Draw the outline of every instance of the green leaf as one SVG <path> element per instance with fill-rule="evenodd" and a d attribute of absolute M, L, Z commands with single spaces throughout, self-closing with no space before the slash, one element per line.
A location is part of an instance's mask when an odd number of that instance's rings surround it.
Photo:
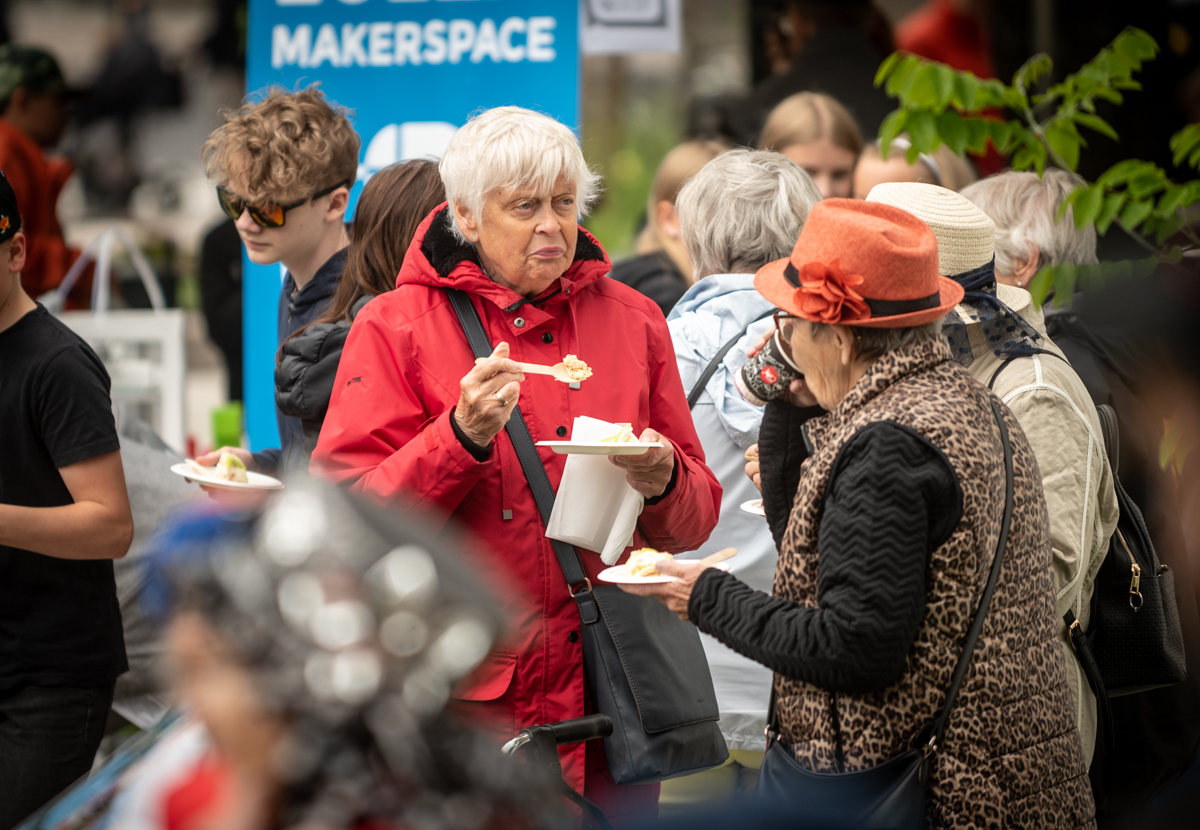
<path fill-rule="evenodd" d="M 1192 167 L 1197 167 L 1200 163 L 1200 147 L 1193 149 L 1188 158 L 1188 165 Z"/>
<path fill-rule="evenodd" d="M 1089 185 L 1078 189 L 1072 202 L 1075 226 L 1082 229 L 1095 222 L 1104 206 L 1104 195 L 1101 189 Z"/>
<path fill-rule="evenodd" d="M 1052 272 L 1052 279 L 1054 291 L 1054 305 L 1057 307 L 1073 298 L 1078 272 L 1078 266 L 1068 263 L 1064 263 L 1053 267 Z"/>
<path fill-rule="evenodd" d="M 1028 145 L 1032 150 L 1034 166 L 1039 177 L 1044 175 L 1047 156 L 1046 146 L 1039 141 L 1035 141 Z"/>
<path fill-rule="evenodd" d="M 1121 184 L 1140 171 L 1149 164 L 1136 159 L 1128 159 L 1117 163 L 1104 172 L 1096 181 L 1096 186 L 1110 188 Z"/>
<path fill-rule="evenodd" d="M 907 128 L 914 147 L 920 152 L 929 153 L 936 149 L 939 142 L 935 120 L 932 113 L 918 110 L 910 113 L 907 119 Z"/>
<path fill-rule="evenodd" d="M 1125 207 L 1121 214 L 1121 223 L 1127 229 L 1132 231 L 1148 217 L 1154 208 L 1154 203 L 1151 201 L 1130 201 Z"/>
<path fill-rule="evenodd" d="M 1045 132 L 1046 141 L 1071 172 L 1076 170 L 1080 155 L 1080 140 L 1071 123 L 1064 119 L 1056 119 L 1050 123 Z"/>
<path fill-rule="evenodd" d="M 938 95 L 935 83 L 938 68 L 932 64 L 922 63 L 917 70 L 907 96 L 907 104 L 911 107 L 926 109 L 935 109 Z"/>
<path fill-rule="evenodd" d="M 936 117 L 936 126 L 943 142 L 956 154 L 960 155 L 964 152 L 969 136 L 967 126 L 960 115 L 952 109 L 947 109 Z"/>
<path fill-rule="evenodd" d="M 1029 283 L 1028 288 L 1035 304 L 1041 306 L 1044 302 L 1053 283 L 1054 270 L 1053 266 L 1047 266 L 1040 269 Z"/>
<path fill-rule="evenodd" d="M 1011 164 L 1013 168 L 1020 171 L 1026 171 L 1033 165 L 1034 161 L 1033 153 L 1029 149 L 1029 145 L 1021 145 L 1012 156 Z"/>
<path fill-rule="evenodd" d="M 1007 151 L 1009 143 L 1013 133 L 1013 129 L 1009 122 L 999 121 L 997 122 L 989 122 L 989 128 L 991 137 L 999 152 L 1003 153 Z"/>
<path fill-rule="evenodd" d="M 1096 90 L 1092 93 L 1094 97 L 1104 100 L 1115 105 L 1121 105 L 1123 102 L 1123 96 L 1115 90 L 1110 88 L 1101 88 Z"/>
<path fill-rule="evenodd" d="M 936 94 L 936 102 L 935 109 L 940 110 L 944 109 L 951 100 L 955 90 L 955 71 L 950 67 L 940 63 L 932 65 L 934 70 L 933 77 L 933 84 Z"/>
<path fill-rule="evenodd" d="M 882 158 L 887 159 L 892 141 L 902 132 L 910 111 L 902 108 L 893 111 L 885 118 L 880 128 L 879 139 Z"/>
<path fill-rule="evenodd" d="M 879 87 L 897 65 L 903 56 L 902 52 L 896 51 L 887 56 L 880 65 L 875 76 L 874 82 L 874 86 Z"/>
<path fill-rule="evenodd" d="M 983 119 L 973 118 L 965 121 L 968 132 L 967 148 L 973 153 L 981 155 L 985 153 L 987 148 L 987 141 L 991 133 L 992 122 Z"/>
<path fill-rule="evenodd" d="M 1154 212 L 1159 218 L 1175 218 L 1178 210 L 1188 195 L 1188 190 L 1186 186 L 1170 186 L 1162 195 Z"/>
<path fill-rule="evenodd" d="M 1165 178 L 1160 170 L 1155 165 L 1148 165 L 1146 169 L 1130 178 L 1126 185 L 1131 197 L 1137 200 L 1141 200 L 1162 190 L 1166 187 Z"/>
<path fill-rule="evenodd" d="M 1016 72 L 1013 78 L 1013 86 L 1024 90 L 1028 90 L 1037 84 L 1040 79 L 1046 76 L 1051 72 L 1053 64 L 1051 58 L 1046 53 L 1038 53 L 1029 58 Z"/>
<path fill-rule="evenodd" d="M 952 101 L 963 113 L 976 112 L 976 98 L 980 87 L 974 75 L 966 72 L 958 72 L 955 77 L 955 92 Z"/>
<path fill-rule="evenodd" d="M 1173 135 L 1170 140 L 1169 145 L 1173 153 L 1173 162 L 1176 166 L 1181 165 L 1184 161 L 1200 143 L 1200 125 L 1193 124 L 1185 127 Z"/>
<path fill-rule="evenodd" d="M 1118 135 L 1112 127 L 1100 117 L 1085 113 L 1076 113 L 1074 119 L 1077 124 L 1087 127 L 1115 141 L 1119 141 Z"/>
<path fill-rule="evenodd" d="M 1127 200 L 1127 195 L 1122 192 L 1108 194 L 1105 198 L 1104 205 L 1095 222 L 1096 232 L 1101 235 L 1106 234 L 1109 228 L 1118 215 Z"/>
<path fill-rule="evenodd" d="M 898 99 L 903 103 L 907 104 L 910 89 L 922 64 L 920 60 L 910 55 L 905 55 L 897 61 L 893 70 L 886 81 L 885 90 L 888 95 Z"/>

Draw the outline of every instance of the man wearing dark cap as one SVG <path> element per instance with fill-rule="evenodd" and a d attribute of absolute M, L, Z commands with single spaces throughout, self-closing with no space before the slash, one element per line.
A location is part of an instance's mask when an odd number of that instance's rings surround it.
<path fill-rule="evenodd" d="M 133 527 L 110 397 L 110 378 L 91 348 L 31 298 L 21 284 L 28 246 L 14 189 L 0 173 L 0 830 L 8 830 L 89 770 L 103 732 L 116 678 L 128 668 L 111 560 L 124 556 L 132 539 Z"/>
<path fill-rule="evenodd" d="M 73 171 L 73 165 L 65 158 L 47 158 L 45 151 L 57 145 L 67 124 L 67 87 L 59 65 L 52 55 L 40 49 L 7 44 L 0 47 L 0 165 L 18 196 L 27 244 L 23 283 L 26 293 L 34 299 L 59 285 L 78 253 L 67 247 L 56 213 L 57 202 L 63 187 Z"/>

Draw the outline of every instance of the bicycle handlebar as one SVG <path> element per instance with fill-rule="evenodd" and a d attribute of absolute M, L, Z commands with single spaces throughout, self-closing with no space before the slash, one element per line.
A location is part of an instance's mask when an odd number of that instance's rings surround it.
<path fill-rule="evenodd" d="M 553 735 L 556 745 L 561 745 L 587 741 L 599 738 L 605 738 L 612 735 L 614 727 L 613 721 L 607 715 L 595 714 L 548 725 Z"/>

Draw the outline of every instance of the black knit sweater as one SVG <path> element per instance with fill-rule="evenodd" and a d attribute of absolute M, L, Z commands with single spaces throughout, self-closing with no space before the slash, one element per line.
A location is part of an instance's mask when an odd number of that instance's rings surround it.
<path fill-rule="evenodd" d="M 706 570 L 695 583 L 688 606 L 689 617 L 702 630 L 738 652 L 789 678 L 802 680 L 835 692 L 864 693 L 885 688 L 899 677 L 925 611 L 926 571 L 931 553 L 948 539 L 963 515 L 962 492 L 947 458 L 923 437 L 897 424 L 884 422 L 865 427 L 842 448 L 831 471 L 818 529 L 818 608 L 811 608 L 752 589 L 731 575 L 716 569 Z M 799 476 L 799 462 L 809 455 L 800 426 L 817 412 L 773 403 L 766 411 L 760 437 L 764 498 L 777 543 L 781 540 Z"/>

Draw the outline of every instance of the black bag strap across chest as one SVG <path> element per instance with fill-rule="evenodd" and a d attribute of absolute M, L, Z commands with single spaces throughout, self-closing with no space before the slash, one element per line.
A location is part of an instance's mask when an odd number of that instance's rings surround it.
<path fill-rule="evenodd" d="M 535 445 L 519 405 L 514 408 L 505 428 L 529 485 L 544 524 L 548 526 L 555 499 L 555 493 Z M 594 617 L 598 612 L 589 591 L 582 590 L 576 595 L 576 588 L 583 588 L 587 583 L 586 573 L 575 546 L 552 538 L 551 543 L 571 591 L 580 607 L 581 615 Z M 469 296 L 460 290 L 447 288 L 446 293 L 467 338 L 469 346 L 476 357 L 490 357 L 493 348 Z"/>

